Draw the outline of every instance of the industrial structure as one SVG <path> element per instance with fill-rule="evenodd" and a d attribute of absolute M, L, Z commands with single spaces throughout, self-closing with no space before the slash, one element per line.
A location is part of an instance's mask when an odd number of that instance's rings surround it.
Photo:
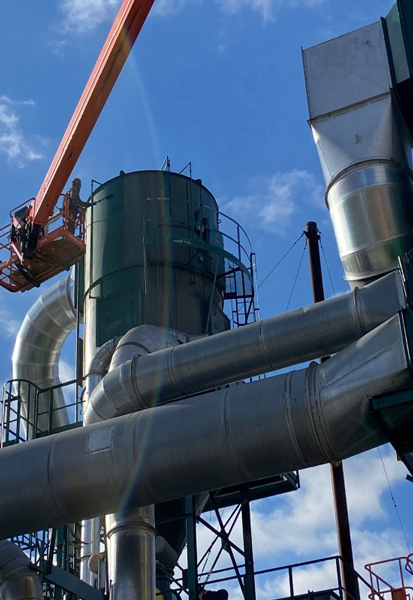
<path fill-rule="evenodd" d="M 245 230 L 220 212 L 213 194 L 198 179 L 164 170 L 123 173 L 93 188 L 88 203 L 81 203 L 76 179 L 56 210 L 65 184 L 152 5 L 152 0 L 125 0 L 63 140 L 37 197 L 11 212 L 12 223 L 3 230 L 5 258 L 0 265 L 0 285 L 11 291 L 25 291 L 75 264 L 70 276 L 49 287 L 29 310 L 18 334 L 13 355 L 13 380 L 5 384 L 2 404 L 0 470 L 5 485 L 0 496 L 0 565 L 0 600 L 53 598 L 110 600 L 198 598 L 209 588 L 237 581 L 245 600 L 255 600 L 255 579 L 249 502 L 299 488 L 298 470 L 325 463 L 337 464 L 348 457 L 390 441 L 412 475 L 413 373 L 413 274 L 412 143 L 413 11 L 405 0 L 399 0 L 386 19 L 303 52 L 311 126 L 319 152 L 327 187 L 326 200 L 333 222 L 345 273 L 352 289 L 346 294 L 266 320 L 260 320 L 255 291 L 255 259 Z M 371 565 L 369 582 L 354 571 L 350 589 L 348 569 L 340 556 L 326 559 L 334 563 L 337 585 L 313 592 L 312 597 L 358 599 L 368 593 L 373 600 L 406 598 L 407 577 L 413 574 L 413 560 L 399 560 L 399 584 L 387 584 Z M 196 523 L 209 527 L 220 539 L 233 564 L 230 570 L 198 572 Z M 58 361 L 65 339 L 76 330 L 77 375 L 75 381 L 59 382 Z M 219 509 L 237 505 L 243 528 L 243 549 L 233 542 Z M 263 374 L 333 354 L 329 361 L 265 378 Z M 285 568 L 293 599 L 295 564 Z M 186 546 L 187 566 L 180 574 L 176 563 Z M 212 526 L 202 515 L 214 510 L 219 527 Z"/>

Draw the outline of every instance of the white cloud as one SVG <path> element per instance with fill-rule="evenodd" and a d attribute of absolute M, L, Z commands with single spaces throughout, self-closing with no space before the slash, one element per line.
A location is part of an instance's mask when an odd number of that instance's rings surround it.
<path fill-rule="evenodd" d="M 65 384 L 66 382 L 74 380 L 76 376 L 75 371 L 75 365 L 71 363 L 64 358 L 60 358 L 59 365 L 59 376 L 61 383 Z M 63 386 L 63 393 L 67 409 L 71 422 L 75 422 L 75 409 L 74 405 L 75 401 L 75 384 Z"/>
<path fill-rule="evenodd" d="M 60 6 L 64 19 L 64 32 L 86 33 L 94 29 L 115 14 L 115 9 L 120 6 L 120 0 L 61 0 Z M 310 8 L 321 4 L 325 0 L 214 0 L 224 12 L 235 14 L 244 9 L 249 9 L 260 14 L 264 21 L 273 21 L 277 13 L 282 9 L 306 7 Z M 187 7 L 195 5 L 193 0 L 156 0 L 150 14 L 165 17 L 173 15 Z M 201 4 L 204 0 L 194 0 Z"/>
<path fill-rule="evenodd" d="M 244 222 L 248 222 L 250 226 L 278 234 L 285 233 L 298 206 L 307 203 L 309 199 L 316 205 L 320 205 L 320 198 L 323 198 L 323 189 L 312 174 L 304 170 L 294 170 L 289 172 L 277 172 L 271 177 L 255 177 L 248 183 L 248 193 L 221 204 L 223 213 L 227 212 L 236 219 Z"/>
<path fill-rule="evenodd" d="M 116 9 L 120 4 L 120 0 L 62 0 L 60 6 L 64 19 L 64 23 L 63 27 L 66 32 L 86 33 L 96 28 L 102 23 L 116 14 Z"/>
<path fill-rule="evenodd" d="M 33 100 L 15 101 L 4 95 L 0 97 L 0 152 L 6 155 L 10 163 L 14 163 L 21 168 L 31 161 L 41 159 L 43 156 L 27 138 L 23 133 L 20 123 L 20 118 L 16 111 L 16 106 L 34 106 Z"/>
<path fill-rule="evenodd" d="M 20 327 L 20 321 L 15 318 L 9 310 L 4 308 L 0 308 L 0 329 L 5 338 L 11 340 L 15 338 L 18 331 Z"/>
<path fill-rule="evenodd" d="M 264 21 L 270 21 L 274 20 L 274 0 L 217 0 L 221 7 L 225 12 L 235 13 L 239 11 L 244 8 L 249 8 L 261 14 Z"/>
<path fill-rule="evenodd" d="M 155 0 L 154 6 L 151 10 L 151 14 L 161 16 L 169 16 L 174 14 L 178 12 L 184 8 L 188 5 L 193 4 L 193 0 Z"/>
<path fill-rule="evenodd" d="M 62 383 L 73 380 L 75 377 L 75 366 L 64 358 L 61 358 L 59 362 L 59 376 Z"/>

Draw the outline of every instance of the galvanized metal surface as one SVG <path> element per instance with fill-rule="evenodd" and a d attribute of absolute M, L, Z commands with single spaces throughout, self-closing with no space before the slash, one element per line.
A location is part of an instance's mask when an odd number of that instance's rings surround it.
<path fill-rule="evenodd" d="M 371 161 L 387 161 L 391 164 L 396 163 L 411 168 L 410 139 L 406 126 L 401 116 L 396 102 L 389 92 L 386 96 L 367 102 L 360 106 L 352 107 L 345 111 L 332 114 L 322 119 L 310 121 L 311 128 L 321 164 L 326 185 L 327 186 L 346 169 L 351 166 Z"/>
<path fill-rule="evenodd" d="M 139 356 L 127 361 L 109 373 L 95 389 L 85 413 L 85 419 L 88 424 L 146 408 L 159 402 L 207 390 L 221 385 L 309 360 L 338 351 L 393 316 L 405 303 L 399 271 L 395 272 L 366 287 L 332 299 L 240 328 L 181 345 L 145 356 Z"/>
<path fill-rule="evenodd" d="M 0 543 L 0 600 L 43 600 L 43 595 L 42 586 L 38 575 L 36 571 L 30 567 L 30 560 L 26 555 L 18 546 L 7 540 L 2 540 Z"/>
<path fill-rule="evenodd" d="M 379 21 L 307 49 L 303 51 L 303 57 L 310 117 L 314 119 L 343 108 L 360 103 L 387 92 L 391 86 L 391 77 L 386 45 L 382 24 Z"/>
<path fill-rule="evenodd" d="M 57 282 L 44 291 L 27 313 L 17 335 L 12 358 L 13 364 L 13 379 L 29 380 L 40 388 L 47 388 L 60 384 L 59 371 L 59 363 L 60 353 L 65 341 L 76 325 L 77 314 L 72 301 L 73 287 L 72 278 L 68 278 Z M 61 389 L 55 389 L 53 393 L 53 405 L 55 409 L 53 416 L 53 426 L 58 427 L 68 424 L 69 420 L 65 408 L 65 400 Z M 50 396 L 42 393 L 39 398 L 39 417 L 37 423 L 38 429 L 47 430 L 49 423 L 49 404 Z M 30 411 L 34 411 L 34 402 L 31 402 Z M 33 423 L 34 413 L 28 416 Z M 29 400 L 23 397 L 23 406 Z"/>
<path fill-rule="evenodd" d="M 332 183 L 327 193 L 327 200 L 341 258 L 347 279 L 357 284 L 357 280 L 375 277 L 394 269 L 398 258 L 413 248 L 413 175 L 410 170 L 394 163 L 382 163 L 358 165 L 348 170 Z"/>
<path fill-rule="evenodd" d="M 83 521 L 81 525 L 81 536 L 82 544 L 80 552 L 80 579 L 93 587 L 96 580 L 96 574 L 92 572 L 89 566 L 89 560 L 92 555 L 99 553 L 100 549 L 100 532 L 102 524 L 102 519 L 98 517 L 94 519 Z M 113 355 L 120 338 L 116 337 L 108 341 L 98 349 L 87 370 L 85 385 L 85 396 L 84 401 L 86 407 L 88 400 L 93 390 L 107 372 Z"/>
<path fill-rule="evenodd" d="M 397 259 L 413 247 L 413 221 L 412 196 L 413 192 L 411 139 L 407 125 L 394 95 L 390 64 L 383 23 L 380 21 L 304 51 L 303 56 L 311 127 L 319 155 L 327 188 L 326 201 L 330 210 L 346 277 L 351 282 L 363 284 L 397 267 Z"/>
<path fill-rule="evenodd" d="M 4 449 L 0 454 L 0 475 L 9 483 L 0 496 L 0 514 L 8 516 L 0 522 L 0 536 L 7 536 L 114 512 L 122 507 L 143 506 L 328 462 L 335 462 L 384 443 L 384 437 L 368 411 L 368 403 L 371 396 L 411 386 L 412 381 L 405 350 L 403 333 L 399 315 L 391 319 L 322 365 L 311 364 L 308 368 L 252 383 L 242 384 L 115 419 Z M 180 431 L 179 443 L 175 436 Z"/>
<path fill-rule="evenodd" d="M 156 596 L 155 521 L 153 505 L 120 512 L 106 517 L 109 576 L 109 600 L 153 600 Z"/>

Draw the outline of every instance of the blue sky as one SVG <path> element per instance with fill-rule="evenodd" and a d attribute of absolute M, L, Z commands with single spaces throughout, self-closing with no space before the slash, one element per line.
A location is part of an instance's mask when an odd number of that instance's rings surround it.
<path fill-rule="evenodd" d="M 92 178 L 104 181 L 123 171 L 160 168 L 166 154 L 171 157 L 172 169 L 179 171 L 191 160 L 194 178 L 202 178 L 222 207 L 248 230 L 257 256 L 258 271 L 261 281 L 301 233 L 308 219 L 318 223 L 333 284 L 325 274 L 326 295 L 347 291 L 324 199 L 324 182 L 309 127 L 300 50 L 379 19 L 392 7 L 392 0 L 171 0 L 156 0 L 151 14 L 73 174 L 83 179 L 85 198 Z M 0 75 L 0 170 L 2 185 L 0 216 L 6 223 L 9 210 L 37 192 L 116 13 L 119 0 L 48 0 L 28 2 L 4 2 Z M 321 468 L 302 473 L 302 490 L 287 497 L 255 505 L 257 561 L 266 566 L 337 553 L 327 469 Z M 407 554 L 379 455 L 377 451 L 347 462 L 350 511 L 359 567 L 367 560 Z M 262 317 L 285 312 L 304 245 L 302 240 L 259 290 Z M 16 329 L 38 294 L 37 290 L 18 296 L 0 292 L 0 323 L 4 329 L 0 377 L 7 380 L 11 373 L 10 357 Z M 413 540 L 409 503 L 413 489 L 404 479 L 405 471 L 389 448 L 382 453 L 411 549 Z M 289 306 L 293 308 L 312 302 L 305 260 Z M 271 597 L 279 585 L 271 580 L 260 582 L 262 597 Z M 73 359 L 68 349 L 64 355 L 66 373 Z M 316 572 L 311 580 L 315 588 L 321 577 Z"/>

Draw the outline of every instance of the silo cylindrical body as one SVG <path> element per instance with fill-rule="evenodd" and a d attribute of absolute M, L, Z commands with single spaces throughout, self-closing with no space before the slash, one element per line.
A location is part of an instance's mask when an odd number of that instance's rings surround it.
<path fill-rule="evenodd" d="M 166 171 L 142 171 L 119 175 L 97 188 L 91 197 L 92 205 L 88 211 L 86 224 L 87 250 L 85 266 L 85 365 L 89 362 L 98 347 L 113 337 L 122 335 L 135 326 L 146 324 L 172 328 L 191 334 L 215 333 L 229 328 L 229 319 L 223 314 L 224 260 L 219 252 L 224 245 L 218 227 L 218 209 L 215 199 L 200 181 Z"/>

